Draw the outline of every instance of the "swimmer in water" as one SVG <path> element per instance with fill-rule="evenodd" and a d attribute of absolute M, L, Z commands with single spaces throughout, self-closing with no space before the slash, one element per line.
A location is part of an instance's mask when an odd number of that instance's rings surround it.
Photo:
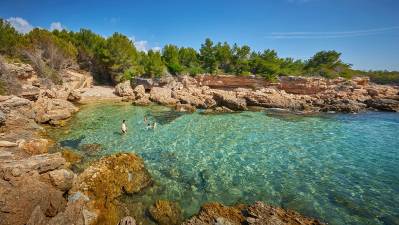
<path fill-rule="evenodd" d="M 127 132 L 127 127 L 125 123 L 125 120 L 123 120 L 121 127 L 122 134 L 126 134 Z"/>
<path fill-rule="evenodd" d="M 144 117 L 144 123 L 148 122 L 147 121 L 147 117 L 145 115 Z"/>
<path fill-rule="evenodd" d="M 152 126 L 152 129 L 155 129 L 157 125 L 157 123 L 155 121 Z"/>

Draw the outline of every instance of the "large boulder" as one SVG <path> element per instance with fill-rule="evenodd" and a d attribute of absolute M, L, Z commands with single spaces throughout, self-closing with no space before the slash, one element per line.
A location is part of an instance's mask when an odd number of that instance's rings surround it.
<path fill-rule="evenodd" d="M 53 217 L 65 209 L 66 201 L 63 197 L 63 192 L 54 188 L 52 185 L 45 182 L 40 181 L 39 176 L 36 172 L 31 174 L 26 174 L 11 181 L 13 182 L 8 182 L 4 180 L 0 180 L 0 224 L 7 225 L 22 225 L 26 224 L 37 206 L 40 206 L 42 213 L 48 217 Z"/>
<path fill-rule="evenodd" d="M 71 170 L 62 168 L 62 169 L 55 170 L 48 172 L 48 176 L 53 186 L 54 186 L 58 189 L 64 192 L 67 191 L 72 188 L 73 183 L 76 176 Z"/>
<path fill-rule="evenodd" d="M 271 88 L 266 88 L 254 92 L 252 91 L 246 92 L 244 96 L 249 106 L 259 106 L 269 108 L 282 108 L 294 110 L 303 110 L 307 100 L 301 98 L 294 95 L 285 93 L 285 91 L 276 90 Z"/>
<path fill-rule="evenodd" d="M 130 96 L 134 96 L 134 92 L 131 86 L 131 85 L 130 81 L 126 81 L 121 83 L 120 83 L 115 86 L 115 94 L 121 97 Z"/>
<path fill-rule="evenodd" d="M 13 159 L 1 160 L 0 163 L 0 179 L 9 180 L 14 177 L 18 177 L 27 174 L 32 173 L 30 172 L 35 171 L 40 174 L 42 174 L 54 170 L 64 167 L 66 164 L 66 160 L 62 157 L 61 153 L 55 153 L 53 154 L 48 154 L 36 155 L 18 160 Z"/>
<path fill-rule="evenodd" d="M 116 224 L 119 219 L 119 212 L 116 204 L 115 203 L 115 199 L 125 193 L 133 194 L 140 191 L 151 184 L 151 179 L 149 174 L 145 167 L 142 159 L 135 155 L 130 153 L 122 153 L 105 157 L 95 162 L 81 173 L 77 178 L 72 188 L 69 192 L 70 196 L 74 196 L 80 193 L 82 195 L 87 196 L 88 201 L 87 206 L 89 211 L 95 213 L 98 220 L 102 221 L 106 221 L 106 224 Z"/>
<path fill-rule="evenodd" d="M 10 159 L 0 160 L 0 224 L 8 225 L 9 224 L 17 225 L 30 224 L 43 224 L 47 218 L 56 216 L 60 212 L 64 210 L 66 202 L 63 196 L 64 192 L 56 187 L 44 177 L 47 177 L 52 171 L 60 169 L 65 165 L 65 161 L 59 152 L 55 154 L 46 154 L 34 156 L 22 159 Z"/>
<path fill-rule="evenodd" d="M 60 99 L 51 99 L 44 97 L 36 101 L 33 105 L 33 111 L 35 114 L 35 121 L 39 123 L 49 123 L 55 125 L 59 124 L 63 120 L 70 118 L 72 114 L 78 111 L 78 108 L 68 101 Z"/>
<path fill-rule="evenodd" d="M 171 89 L 167 88 L 157 87 L 153 87 L 150 92 L 150 98 L 151 100 L 160 104 L 167 105 L 174 105 L 179 101 L 176 99 L 172 98 L 171 91 Z"/>
<path fill-rule="evenodd" d="M 80 101 L 82 97 L 81 94 L 80 90 L 76 89 L 77 90 L 72 90 L 69 94 L 67 98 L 68 101 L 76 102 Z"/>
<path fill-rule="evenodd" d="M 142 85 L 137 85 L 134 89 L 133 91 L 135 96 L 137 99 L 142 98 L 144 97 L 146 93 L 145 90 L 144 86 Z"/>
<path fill-rule="evenodd" d="M 39 139 L 34 139 L 26 141 L 27 140 L 22 140 L 19 144 L 19 148 L 25 152 L 32 155 L 37 155 L 47 153 L 51 143 L 50 141 L 46 139 L 41 138 Z"/>
<path fill-rule="evenodd" d="M 243 110 L 247 110 L 247 106 L 246 101 L 242 98 L 237 98 L 234 92 L 222 91 L 214 91 L 213 93 L 213 97 L 218 104 L 220 106 L 224 106 L 232 110 L 238 111 Z"/>

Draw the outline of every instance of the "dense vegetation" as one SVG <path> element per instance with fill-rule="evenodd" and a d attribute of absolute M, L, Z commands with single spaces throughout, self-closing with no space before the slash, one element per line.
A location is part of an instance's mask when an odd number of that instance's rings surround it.
<path fill-rule="evenodd" d="M 309 59 L 304 61 L 278 57 L 276 51 L 268 49 L 260 52 L 254 51 L 247 45 L 239 46 L 235 44 L 231 46 L 227 43 L 215 43 L 207 38 L 198 51 L 189 47 L 180 47 L 173 45 L 165 45 L 161 52 L 151 50 L 147 52 L 138 51 L 131 40 L 123 34 L 115 33 L 107 39 L 87 29 L 82 29 L 77 32 L 63 30 L 51 32 L 47 30 L 37 28 L 24 35 L 17 32 L 8 22 L 0 19 L 0 54 L 9 58 L 21 60 L 31 63 L 41 76 L 50 78 L 57 82 L 57 73 L 67 67 L 79 68 L 91 71 L 95 79 L 99 82 L 111 82 L 116 83 L 137 76 L 160 77 L 168 74 L 175 75 L 220 74 L 231 74 L 245 76 L 253 74 L 271 80 L 283 75 L 320 76 L 331 78 L 340 76 L 349 78 L 355 75 L 367 75 L 376 81 L 384 83 L 399 82 L 399 72 L 368 72 L 352 70 L 350 64 L 345 63 L 340 59 L 341 53 L 334 51 L 322 51 L 317 53 Z"/>

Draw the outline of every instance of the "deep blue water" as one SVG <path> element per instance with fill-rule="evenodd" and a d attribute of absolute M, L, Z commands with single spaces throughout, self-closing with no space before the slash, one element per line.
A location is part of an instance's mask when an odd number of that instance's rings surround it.
<path fill-rule="evenodd" d="M 62 145 L 79 148 L 81 144 L 94 143 L 102 144 L 103 149 L 97 154 L 104 155 L 122 151 L 135 152 L 143 158 L 156 183 L 155 187 L 139 199 L 151 203 L 158 198 L 178 201 L 183 209 L 186 216 L 196 213 L 202 204 L 209 201 L 219 201 L 226 204 L 249 203 L 259 200 L 275 205 L 296 210 L 306 215 L 315 217 L 330 224 L 399 224 L 399 114 L 392 113 L 372 112 L 357 114 L 328 114 L 313 116 L 302 116 L 270 113 L 265 111 L 210 115 L 199 113 L 187 114 L 177 113 L 168 108 L 160 106 L 138 107 L 126 104 L 91 104 L 83 107 L 66 128 L 51 131 L 51 135 L 59 140 Z M 127 135 L 121 135 L 119 131 L 122 118 L 126 119 L 129 130 Z M 158 124 L 156 129 L 148 129 L 143 120 L 144 116 Z"/>

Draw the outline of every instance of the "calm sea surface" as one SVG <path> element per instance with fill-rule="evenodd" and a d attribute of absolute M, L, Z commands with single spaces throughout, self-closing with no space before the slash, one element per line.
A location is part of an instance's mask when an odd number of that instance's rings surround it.
<path fill-rule="evenodd" d="M 78 153 L 81 145 L 94 143 L 101 144 L 102 148 L 94 157 L 121 152 L 133 152 L 142 157 L 155 182 L 154 186 L 141 196 L 131 197 L 131 201 L 139 201 L 151 204 L 156 198 L 174 200 L 180 203 L 186 217 L 196 213 L 204 202 L 217 201 L 230 205 L 237 203 L 251 203 L 258 199 L 274 205 L 296 210 L 306 215 L 315 217 L 330 224 L 399 224 L 399 113 L 370 112 L 358 114 L 335 114 L 312 116 L 303 116 L 266 112 L 248 112 L 213 115 L 206 115 L 199 112 L 191 114 L 178 113 L 161 106 L 137 107 L 127 104 L 102 104 L 85 105 L 66 127 L 51 130 L 51 136 L 57 139 L 60 145 L 75 148 Z M 120 135 L 120 127 L 122 119 L 126 119 L 129 130 L 127 135 Z M 152 122 L 157 122 L 157 129 L 148 129 L 143 120 L 145 115 Z"/>

